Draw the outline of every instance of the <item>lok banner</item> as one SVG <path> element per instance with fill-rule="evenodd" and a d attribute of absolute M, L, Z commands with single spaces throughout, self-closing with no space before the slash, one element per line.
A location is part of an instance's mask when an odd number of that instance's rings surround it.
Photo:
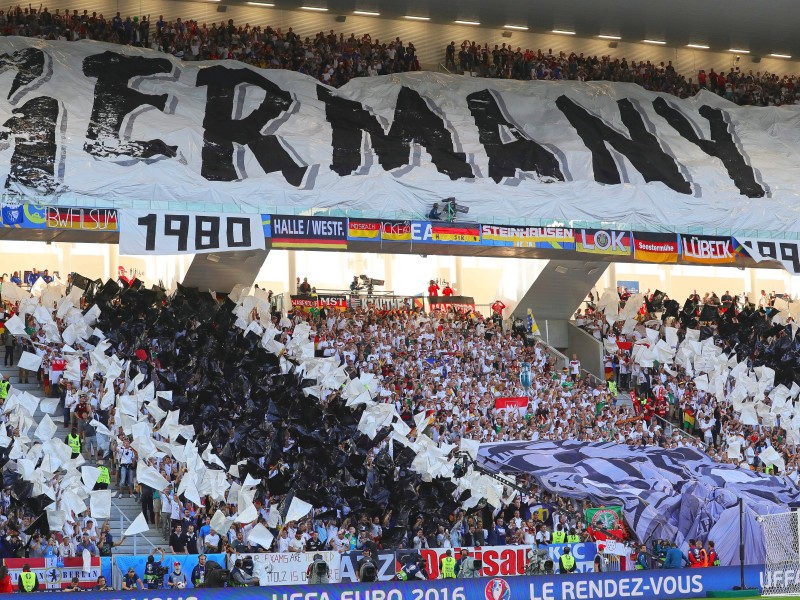
<path fill-rule="evenodd" d="M 627 256 L 631 255 L 632 243 L 631 233 L 627 231 L 621 231 L 597 229 L 577 229 L 575 232 L 575 249 L 580 252 L 599 254 L 623 256 Z"/>

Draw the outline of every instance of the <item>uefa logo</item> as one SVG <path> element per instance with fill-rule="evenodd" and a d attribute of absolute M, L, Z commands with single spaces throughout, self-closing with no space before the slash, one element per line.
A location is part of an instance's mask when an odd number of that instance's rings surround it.
<path fill-rule="evenodd" d="M 485 589 L 485 600 L 510 600 L 511 594 L 509 585 L 506 580 L 499 578 L 494 578 L 487 583 Z"/>

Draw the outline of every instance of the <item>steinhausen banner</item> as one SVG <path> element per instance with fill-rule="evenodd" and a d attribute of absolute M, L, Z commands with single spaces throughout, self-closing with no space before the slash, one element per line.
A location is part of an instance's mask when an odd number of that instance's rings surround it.
<path fill-rule="evenodd" d="M 151 50 L 103 43 L 87 44 L 3 36 L 0 42 L 0 60 L 6 72 L 0 92 L 0 119 L 5 143 L 0 151 L 0 178 L 7 196 L 28 198 L 36 204 L 92 207 L 100 199 L 110 207 L 126 206 L 149 210 L 155 200 L 178 210 L 213 210 L 211 206 L 239 207 L 242 212 L 294 213 L 319 209 L 358 211 L 363 218 L 420 218 L 435 203 L 454 196 L 475 223 L 520 218 L 552 223 L 659 223 L 681 229 L 691 226 L 782 232 L 796 232 L 800 214 L 800 149 L 795 142 L 799 107 L 740 107 L 705 91 L 686 101 L 625 84 L 557 82 L 542 86 L 517 81 L 470 78 L 427 72 L 354 79 L 337 91 L 297 72 L 259 69 L 230 60 L 191 64 Z"/>

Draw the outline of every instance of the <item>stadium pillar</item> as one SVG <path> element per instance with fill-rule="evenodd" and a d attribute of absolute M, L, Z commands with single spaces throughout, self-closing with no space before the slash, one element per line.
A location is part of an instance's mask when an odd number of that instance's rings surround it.
<path fill-rule="evenodd" d="M 229 293 L 237 283 L 249 286 L 254 283 L 259 272 L 267 257 L 269 250 L 250 250 L 246 251 L 222 252 L 215 254 L 199 254 L 195 255 L 181 284 L 188 287 L 195 287 L 202 291 L 211 290 L 220 293 Z"/>
<path fill-rule="evenodd" d="M 532 310 L 542 337 L 550 345 L 561 350 L 570 357 L 572 353 L 577 354 L 583 369 L 599 377 L 603 378 L 602 344 L 585 332 L 574 326 L 570 320 L 588 294 L 603 275 L 609 263 L 600 261 L 550 260 L 522 298 L 514 311 L 513 316 L 525 320 L 528 308 Z"/>

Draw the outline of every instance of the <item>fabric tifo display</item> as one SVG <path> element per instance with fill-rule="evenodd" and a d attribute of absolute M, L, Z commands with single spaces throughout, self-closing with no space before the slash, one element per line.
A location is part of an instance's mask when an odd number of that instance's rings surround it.
<path fill-rule="evenodd" d="M 261 69 L 235 62 L 187 63 L 148 49 L 101 43 L 84 44 L 8 37 L 0 45 L 11 73 L 3 91 L 9 101 L 0 111 L 12 148 L 2 176 L 13 195 L 41 198 L 56 193 L 63 206 L 92 206 L 99 196 L 112 205 L 118 200 L 133 209 L 150 209 L 148 198 L 163 197 L 165 188 L 176 211 L 198 202 L 263 212 L 278 201 L 287 213 L 330 208 L 359 211 L 359 217 L 410 219 L 435 202 L 451 197 L 470 209 L 470 219 L 525 219 L 546 226 L 554 221 L 593 223 L 648 223 L 662 226 L 715 228 L 722 222 L 733 231 L 793 232 L 797 221 L 800 166 L 793 149 L 796 105 L 775 109 L 737 106 L 706 90 L 687 100 L 668 98 L 628 84 L 556 82 L 543 86 L 517 81 L 481 80 L 431 73 L 402 73 L 384 77 L 355 78 L 336 91 L 301 73 Z M 436 239 L 454 237 L 457 243 L 475 243 L 476 234 L 468 227 L 465 231 L 433 233 Z M 288 246 L 317 245 L 320 239 L 286 229 Z M 26 218 L 11 198 L 4 216 L 13 225 Z M 336 228 L 340 244 L 351 233 L 342 222 Z M 240 86 L 258 87 L 259 93 L 238 97 Z M 73 218 L 59 214 L 54 218 L 72 229 Z M 771 211 L 759 210 L 769 197 Z M 124 178 L 126 186 L 106 185 Z"/>
<path fill-rule="evenodd" d="M 745 564 L 762 564 L 765 557 L 763 531 L 756 518 L 760 515 L 783 512 L 797 496 L 796 488 L 777 478 L 740 469 L 734 465 L 716 463 L 700 451 L 687 447 L 669 450 L 653 447 L 642 448 L 612 443 L 588 443 L 572 441 L 504 442 L 480 445 L 478 459 L 485 467 L 506 474 L 530 473 L 542 487 L 555 494 L 576 499 L 589 499 L 594 505 L 621 505 L 626 524 L 639 540 L 658 539 L 674 540 L 686 550 L 689 539 L 714 540 L 722 565 L 738 564 L 739 498 L 744 498 Z"/>

